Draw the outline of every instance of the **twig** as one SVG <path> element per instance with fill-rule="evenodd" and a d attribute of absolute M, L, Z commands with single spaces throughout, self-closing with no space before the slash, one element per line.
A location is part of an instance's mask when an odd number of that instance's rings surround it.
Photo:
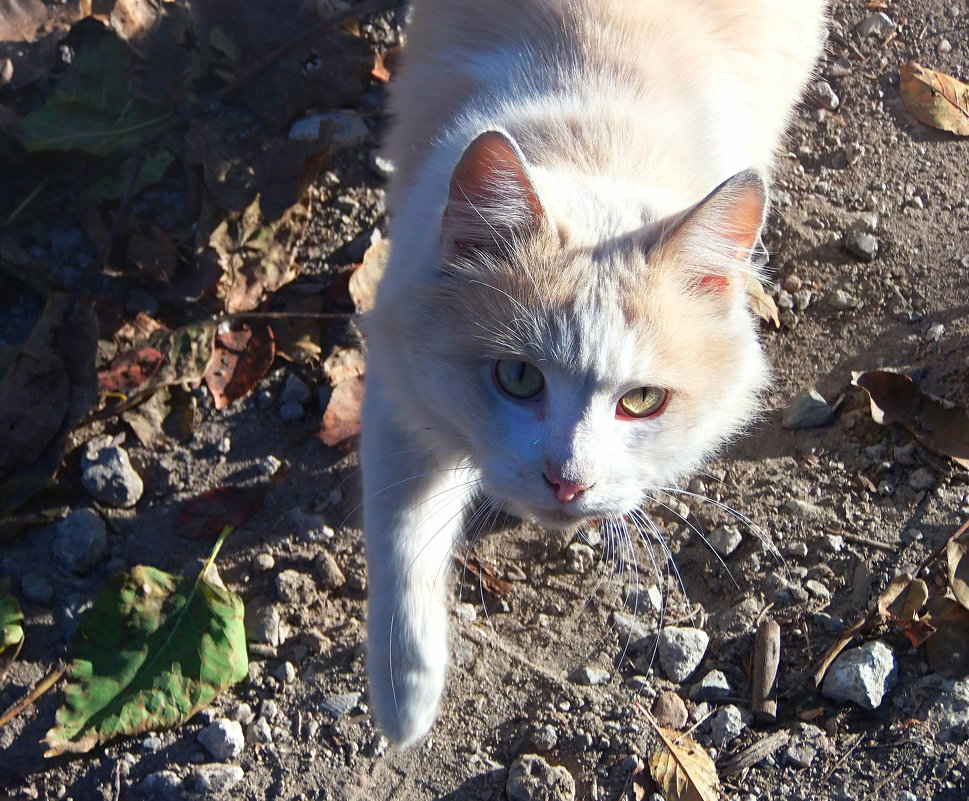
<path fill-rule="evenodd" d="M 849 541 L 858 544 L 864 545 L 887 552 L 893 553 L 897 550 L 897 546 L 891 544 L 887 544 L 861 535 L 853 534 L 846 532 L 841 532 L 840 536 Z"/>
<path fill-rule="evenodd" d="M 32 704 L 52 687 L 62 677 L 65 672 L 66 668 L 61 667 L 56 670 L 51 672 L 39 683 L 35 687 L 28 695 L 19 702 L 10 708 L 0 719 L 0 727 L 7 724 Z"/>

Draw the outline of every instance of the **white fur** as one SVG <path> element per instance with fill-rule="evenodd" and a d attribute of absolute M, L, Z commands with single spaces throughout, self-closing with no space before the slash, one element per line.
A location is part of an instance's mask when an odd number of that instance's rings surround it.
<path fill-rule="evenodd" d="M 743 272 L 752 269 L 729 237 L 730 186 L 679 224 L 683 215 L 729 177 L 752 167 L 764 177 L 823 38 L 824 2 L 815 0 L 424 0 L 417 2 L 404 65 L 393 86 L 394 131 L 387 145 L 398 171 L 390 190 L 392 255 L 372 313 L 365 322 L 369 354 L 362 448 L 370 598 L 368 671 L 374 715 L 389 737 L 405 746 L 426 734 L 437 715 L 446 668 L 450 549 L 462 535 L 467 505 L 479 491 L 518 515 L 560 528 L 624 514 L 641 503 L 646 492 L 686 476 L 754 417 L 766 372 L 754 325 L 744 303 Z M 502 245 L 500 256 L 454 254 L 442 249 L 442 222 L 452 172 L 469 143 L 483 131 L 502 131 L 512 142 L 544 211 L 543 234 Z M 504 357 L 539 365 L 547 384 L 541 405 L 511 402 L 491 381 L 490 364 Z M 673 392 L 666 413 L 635 422 L 615 418 L 619 396 L 639 386 L 662 386 Z M 591 487 L 567 505 L 558 501 L 542 474 L 550 472 Z M 482 210 L 484 222 L 513 226 L 522 213 L 520 199 L 509 197 L 506 207 Z M 697 290 L 696 278 L 714 273 L 730 279 L 723 293 Z"/>

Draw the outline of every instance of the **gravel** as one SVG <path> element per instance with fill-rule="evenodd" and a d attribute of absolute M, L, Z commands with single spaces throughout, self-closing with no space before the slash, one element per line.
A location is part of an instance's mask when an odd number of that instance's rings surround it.
<path fill-rule="evenodd" d="M 894 654 L 890 647 L 880 641 L 872 641 L 861 646 L 843 651 L 829 668 L 822 685 L 822 695 L 839 702 L 849 702 L 870 710 L 875 709 L 880 705 L 886 693 L 894 684 L 897 678 L 897 672 Z"/>
<path fill-rule="evenodd" d="M 234 759 L 242 752 L 245 742 L 242 726 L 238 721 L 225 718 L 221 718 L 214 721 L 199 732 L 197 736 L 198 741 L 214 759 L 224 762 Z"/>
<path fill-rule="evenodd" d="M 668 677 L 677 682 L 683 682 L 691 676 L 702 661 L 709 643 L 709 636 L 702 630 L 690 627 L 666 627 L 659 633 L 658 652 L 661 666 Z"/>
<path fill-rule="evenodd" d="M 340 718 L 350 713 L 360 702 L 362 694 L 358 692 L 348 692 L 350 693 L 333 694 L 325 697 L 321 705 L 322 710 L 334 718 Z"/>
<path fill-rule="evenodd" d="M 732 695 L 732 688 L 726 675 L 721 670 L 711 670 L 698 682 L 691 688 L 690 699 L 696 701 L 720 701 Z"/>
<path fill-rule="evenodd" d="M 566 556 L 566 572 L 573 574 L 579 574 L 587 572 L 595 563 L 595 551 L 588 545 L 576 542 L 569 545 Z"/>
<path fill-rule="evenodd" d="M 721 748 L 742 734 L 752 720 L 749 713 L 734 705 L 727 705 L 720 709 L 712 719 L 710 723 L 710 735 L 715 746 Z"/>
<path fill-rule="evenodd" d="M 851 256 L 864 262 L 871 262 L 877 257 L 879 246 L 877 238 L 871 233 L 865 231 L 853 229 L 849 231 L 845 238 L 845 250 Z"/>
<path fill-rule="evenodd" d="M 203 764 L 196 767 L 187 777 L 184 784 L 190 791 L 205 794 L 217 794 L 227 792 L 244 778 L 244 772 L 242 768 L 236 765 L 214 764 Z"/>
<path fill-rule="evenodd" d="M 343 587 L 346 583 L 346 577 L 333 555 L 328 552 L 324 551 L 317 556 L 314 563 L 315 572 L 317 577 L 319 588 L 326 590 L 335 590 Z"/>
<path fill-rule="evenodd" d="M 873 35 L 884 37 L 889 35 L 897 29 L 894 21 L 884 12 L 879 11 L 871 14 L 864 20 L 857 25 L 856 30 L 859 36 L 866 38 Z"/>
<path fill-rule="evenodd" d="M 97 440 L 88 443 L 82 458 L 81 482 L 86 491 L 96 500 L 109 506 L 127 508 L 135 505 L 141 499 L 144 489 L 144 483 L 132 466 L 127 452 L 117 444 L 99 444 Z"/>
<path fill-rule="evenodd" d="M 782 424 L 785 429 L 794 430 L 823 426 L 829 424 L 833 418 L 834 412 L 823 396 L 814 389 L 810 388 L 801 391 L 792 399 L 782 414 Z"/>
<path fill-rule="evenodd" d="M 576 795 L 575 780 L 564 766 L 552 766 L 541 756 L 534 754 L 525 754 L 514 761 L 509 769 L 506 790 L 509 801 L 574 801 Z"/>
<path fill-rule="evenodd" d="M 52 551 L 55 562 L 72 573 L 82 574 L 87 572 L 102 560 L 107 546 L 107 535 L 105 523 L 96 512 L 88 507 L 74 510 L 56 524 Z"/>
<path fill-rule="evenodd" d="M 707 539 L 708 543 L 720 557 L 725 558 L 729 556 L 738 548 L 742 541 L 742 536 L 735 526 L 720 526 L 708 535 Z"/>
<path fill-rule="evenodd" d="M 688 711 L 683 700 L 677 693 L 670 690 L 664 690 L 658 694 L 653 704 L 652 713 L 657 722 L 664 727 L 680 730 L 686 726 L 688 719 Z"/>

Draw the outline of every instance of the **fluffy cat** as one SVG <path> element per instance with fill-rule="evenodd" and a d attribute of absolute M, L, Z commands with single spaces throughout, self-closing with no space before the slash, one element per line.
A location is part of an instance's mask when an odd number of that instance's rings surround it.
<path fill-rule="evenodd" d="M 572 529 L 596 520 L 622 520 L 653 490 L 669 487 L 698 467 L 755 416 L 767 369 L 744 295 L 752 257 L 765 217 L 771 161 L 824 40 L 825 0 L 415 0 L 402 65 L 391 86 L 393 126 L 386 148 L 396 168 L 388 193 L 392 254 L 364 329 L 368 349 L 362 444 L 369 587 L 368 668 L 372 709 L 385 734 L 401 745 L 425 735 L 437 716 L 448 659 L 449 562 L 474 497 L 551 528 Z"/>

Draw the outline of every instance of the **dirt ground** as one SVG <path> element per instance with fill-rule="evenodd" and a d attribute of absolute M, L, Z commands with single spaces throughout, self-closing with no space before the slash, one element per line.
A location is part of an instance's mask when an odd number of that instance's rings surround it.
<path fill-rule="evenodd" d="M 210 544 L 176 537 L 176 518 L 185 501 L 203 490 L 272 474 L 271 455 L 284 465 L 258 513 L 231 535 L 218 561 L 222 578 L 254 616 L 279 613 L 280 628 L 252 648 L 249 676 L 183 727 L 115 741 L 81 756 L 44 760 L 39 740 L 53 723 L 60 692 L 50 691 L 0 732 L 0 798 L 100 800 L 194 797 L 190 773 L 212 760 L 195 737 L 209 721 L 229 715 L 249 726 L 250 739 L 233 762 L 243 776 L 225 795 L 239 799 L 505 800 L 509 766 L 522 754 L 537 753 L 574 777 L 577 799 L 647 798 L 654 791 L 640 769 L 659 742 L 636 705 L 651 709 L 656 694 L 672 689 L 685 700 L 692 724 L 727 703 L 750 707 L 750 650 L 763 610 L 781 624 L 782 644 L 777 723 L 749 725 L 722 747 L 712 742 L 708 716 L 691 733 L 724 766 L 736 753 L 773 732 L 798 736 L 806 719 L 825 735 L 804 766 L 781 746 L 741 772 L 722 776 L 728 798 L 759 799 L 969 800 L 969 688 L 954 689 L 931 672 L 925 653 L 891 630 L 878 636 L 895 651 L 899 678 L 877 710 L 828 701 L 813 685 L 813 667 L 840 631 L 863 615 L 894 575 L 916 568 L 969 517 L 969 472 L 919 444 L 904 428 L 874 423 L 865 392 L 851 385 L 851 371 L 895 366 L 918 376 L 923 390 L 965 406 L 969 400 L 969 140 L 931 129 L 912 118 L 900 101 L 898 67 L 910 60 L 969 81 L 969 6 L 940 0 L 892 0 L 885 10 L 897 28 L 863 38 L 856 27 L 883 4 L 833 0 L 831 37 L 819 72 L 841 101 L 833 112 L 805 102 L 780 162 L 766 242 L 775 287 L 811 289 L 811 302 L 778 330 L 765 323 L 762 334 L 775 374 L 766 417 L 688 487 L 716 504 L 688 497 L 663 498 L 649 511 L 661 525 L 671 562 L 654 546 L 658 570 L 645 550 L 625 560 L 596 542 L 597 564 L 573 573 L 568 540 L 507 519 L 475 542 L 475 554 L 511 586 L 502 596 L 489 593 L 468 572 L 459 576 L 460 613 L 453 618 L 453 660 L 441 718 L 425 742 L 399 753 L 380 737 L 368 715 L 364 669 L 366 584 L 357 455 L 325 447 L 314 434 L 321 413 L 312 400 L 302 421 L 282 421 L 278 396 L 292 372 L 313 390 L 326 383 L 318 365 L 278 362 L 251 396 L 218 412 L 200 391 L 201 420 L 190 441 L 147 449 L 129 431 L 124 443 L 146 484 L 145 496 L 132 511 L 96 507 L 109 526 L 107 555 L 85 575 L 65 574 L 50 560 L 53 526 L 40 527 L 1 546 L 0 575 L 45 574 L 54 591 L 47 603 L 24 600 L 26 642 L 18 661 L 0 686 L 0 710 L 16 702 L 63 657 L 76 619 L 116 570 L 145 563 L 176 573 L 196 571 Z M 317 214 L 300 255 L 317 266 L 315 281 L 349 260 L 341 247 L 383 222 L 381 176 L 371 165 L 382 127 L 377 89 L 363 110 L 371 133 L 360 147 L 329 162 L 316 186 Z M 655 597 L 665 598 L 665 622 L 701 626 L 712 640 L 699 672 L 681 685 L 665 678 L 650 649 L 631 654 L 615 624 L 614 612 L 634 613 L 649 633 L 660 623 Z M 781 412 L 798 392 L 812 387 L 838 407 L 831 424 L 793 431 L 781 427 Z M 742 543 L 722 562 L 693 530 L 709 531 L 734 524 Z M 731 697 L 702 706 L 692 686 L 714 668 L 729 679 Z M 845 237 L 852 228 L 869 230 L 879 243 L 876 258 L 865 262 L 845 252 Z M 347 580 L 322 589 L 317 557 L 330 552 Z M 942 723 L 937 710 L 962 698 L 961 726 Z M 608 675 L 603 684 L 579 684 L 584 666 Z M 766 549 L 757 532 L 775 544 L 779 558 Z M 127 429 L 110 420 L 103 430 L 113 434 Z M 393 38 L 386 14 L 375 24 Z M 740 524 L 723 506 L 752 521 Z"/>

